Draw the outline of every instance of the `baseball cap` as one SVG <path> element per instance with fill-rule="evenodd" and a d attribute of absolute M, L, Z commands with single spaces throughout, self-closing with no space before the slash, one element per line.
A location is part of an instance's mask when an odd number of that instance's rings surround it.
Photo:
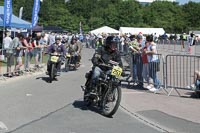
<path fill-rule="evenodd" d="M 142 39 L 143 38 L 141 34 L 138 34 L 137 37 L 137 39 Z"/>

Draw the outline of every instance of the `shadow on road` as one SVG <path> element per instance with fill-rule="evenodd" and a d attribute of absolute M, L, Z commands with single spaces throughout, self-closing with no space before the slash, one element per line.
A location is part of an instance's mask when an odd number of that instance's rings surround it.
<path fill-rule="evenodd" d="M 41 79 L 46 82 L 49 83 L 51 83 L 49 81 L 49 77 L 38 77 L 35 79 Z M 58 81 L 56 77 L 53 81 Z"/>
<path fill-rule="evenodd" d="M 74 101 L 74 103 L 72 104 L 75 108 L 79 108 L 79 109 L 87 111 L 85 110 L 89 110 L 96 113 L 101 114 L 101 111 L 97 108 L 93 106 L 89 106 L 85 105 L 84 101 Z"/>

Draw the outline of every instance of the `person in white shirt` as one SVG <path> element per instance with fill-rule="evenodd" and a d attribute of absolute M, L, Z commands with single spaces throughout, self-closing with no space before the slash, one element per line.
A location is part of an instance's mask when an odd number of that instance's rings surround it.
<path fill-rule="evenodd" d="M 11 36 L 10 38 L 10 33 L 8 32 L 5 33 L 5 38 L 3 40 L 3 47 L 5 50 L 10 48 L 9 47 L 9 46 L 12 41 Z"/>
<path fill-rule="evenodd" d="M 149 78 L 150 76 L 153 80 L 154 86 L 153 88 L 148 87 L 150 91 L 155 92 L 159 91 L 160 89 L 161 82 L 160 81 L 158 78 L 157 73 L 159 70 L 158 71 L 159 65 L 159 59 L 157 51 L 156 45 L 153 41 L 153 37 L 152 35 L 148 35 L 146 38 L 147 43 L 149 43 L 149 45 L 147 49 L 148 50 L 144 52 L 146 53 L 148 57 L 149 67 Z"/>
<path fill-rule="evenodd" d="M 12 40 L 10 36 L 10 33 L 8 32 L 5 33 L 5 38 L 3 40 L 3 46 L 5 47 L 3 47 L 5 51 L 7 64 L 7 73 L 10 78 L 11 76 L 11 66 L 14 65 L 14 60 L 12 52 L 13 47 L 12 46 Z"/>

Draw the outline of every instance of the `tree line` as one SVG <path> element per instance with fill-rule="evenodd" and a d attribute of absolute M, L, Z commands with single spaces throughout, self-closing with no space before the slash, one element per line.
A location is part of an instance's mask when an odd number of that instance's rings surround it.
<path fill-rule="evenodd" d="M 70 0 L 65 3 L 65 0 L 42 0 L 39 15 L 39 25 L 48 26 L 50 25 L 62 27 L 64 29 L 73 32 L 79 32 L 79 24 L 81 21 L 82 25 L 83 32 L 87 32 L 102 26 L 106 25 L 119 30 L 119 27 L 147 27 L 164 28 L 167 33 L 178 33 L 187 32 L 191 30 L 200 30 L 200 3 L 190 2 L 184 5 L 180 5 L 176 2 L 156 1 L 150 4 L 143 5 L 138 2 L 134 0 Z M 33 0 L 13 0 L 13 10 L 14 14 L 18 16 L 20 7 L 24 7 L 22 18 L 26 20 L 31 22 L 32 14 Z M 2 1 L 0 4 L 4 5 Z"/>

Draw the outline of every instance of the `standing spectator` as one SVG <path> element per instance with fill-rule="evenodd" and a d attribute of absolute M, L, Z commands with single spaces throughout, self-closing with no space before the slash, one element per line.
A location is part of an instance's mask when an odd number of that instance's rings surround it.
<path fill-rule="evenodd" d="M 89 34 L 86 34 L 86 48 L 89 48 L 89 44 L 90 44 L 89 40 L 90 36 Z"/>
<path fill-rule="evenodd" d="M 40 52 L 38 60 L 39 60 L 40 64 L 42 63 L 42 59 L 44 50 L 47 46 L 47 39 L 45 37 L 46 34 L 43 32 L 41 34 L 41 39 L 39 41 L 41 48 L 39 52 Z"/>
<path fill-rule="evenodd" d="M 83 34 L 79 34 L 79 38 L 80 42 L 83 42 L 84 38 Z"/>
<path fill-rule="evenodd" d="M 119 50 L 120 44 L 120 37 L 121 36 L 117 35 L 115 37 L 117 44 L 117 49 L 119 52 L 120 48 Z"/>
<path fill-rule="evenodd" d="M 33 39 L 31 34 L 29 34 L 27 38 L 23 39 L 23 41 L 22 45 L 27 48 L 25 51 L 25 64 L 24 62 L 25 66 L 25 70 L 27 71 L 31 71 L 29 70 L 30 68 L 30 63 L 33 56 L 34 55 L 33 50 L 33 44 L 32 46 Z"/>
<path fill-rule="evenodd" d="M 132 76 L 134 81 L 139 81 L 138 87 L 143 88 L 143 80 L 142 73 L 143 69 L 142 71 L 143 66 L 141 54 L 142 44 L 141 46 L 142 41 L 142 37 L 143 38 L 141 34 L 138 34 L 136 38 L 136 40 L 130 42 L 129 47 L 133 55 L 132 54 L 133 64 L 133 74 Z"/>
<path fill-rule="evenodd" d="M 99 49 L 97 48 L 102 47 L 103 43 L 103 38 L 100 34 L 99 36 L 98 34 L 96 44 L 96 49 Z"/>
<path fill-rule="evenodd" d="M 8 32 L 5 33 L 5 38 L 3 40 L 3 44 L 4 48 L 3 46 L 4 50 L 5 56 L 6 54 L 6 50 L 9 49 L 10 44 L 12 41 L 11 36 L 10 38 L 10 33 Z M 7 56 L 6 59 L 7 61 Z"/>
<path fill-rule="evenodd" d="M 146 53 L 145 53 L 147 50 L 149 43 L 147 42 L 145 42 L 145 45 L 142 50 L 142 56 L 143 68 L 142 75 L 145 80 L 146 81 L 148 85 L 147 84 L 147 89 L 150 89 L 151 87 L 149 84 L 149 71 L 148 58 Z"/>
<path fill-rule="evenodd" d="M 156 44 L 158 41 L 158 36 L 155 32 L 153 38 L 153 39 Z"/>
<path fill-rule="evenodd" d="M 160 82 L 157 76 L 157 69 L 156 71 L 157 64 L 156 64 L 159 60 L 158 58 L 156 45 L 153 41 L 153 37 L 152 35 L 148 35 L 146 38 L 146 40 L 149 44 L 149 45 L 146 52 L 144 52 L 148 55 L 149 69 L 149 76 L 153 79 L 154 87 L 150 89 L 150 91 L 155 92 L 157 92 L 160 88 Z"/>
<path fill-rule="evenodd" d="M 55 34 L 52 32 L 51 32 L 48 38 L 48 45 L 51 45 L 55 43 Z"/>
<path fill-rule="evenodd" d="M 121 43 L 120 47 L 121 45 L 120 52 L 123 53 L 124 51 L 125 40 L 125 36 L 123 34 L 120 39 L 120 45 Z"/>
<path fill-rule="evenodd" d="M 195 38 L 195 34 L 192 32 L 190 35 L 190 46 L 192 46 Z"/>
<path fill-rule="evenodd" d="M 24 38 L 23 34 L 19 33 L 13 40 L 13 42 L 15 49 L 15 56 L 16 62 L 15 64 L 14 75 L 18 76 L 19 74 L 20 67 L 23 65 L 22 62 L 23 50 L 27 48 L 23 45 L 24 42 L 27 46 L 28 45 L 25 39 Z"/>
<path fill-rule="evenodd" d="M 35 67 L 38 68 L 39 68 L 39 55 L 41 51 L 41 49 L 40 42 L 39 42 L 41 38 L 41 35 L 39 34 L 37 34 L 35 38 L 32 42 L 33 50 L 33 54 L 35 62 Z"/>
<path fill-rule="evenodd" d="M 90 39 L 90 48 L 91 48 L 95 49 L 95 40 L 96 38 L 94 34 L 91 34 Z"/>
<path fill-rule="evenodd" d="M 10 36 L 10 33 L 8 32 L 6 32 L 5 35 L 6 36 L 3 40 L 3 42 L 5 50 L 7 63 L 7 75 L 8 77 L 12 77 L 11 72 L 11 66 L 14 65 L 13 50 L 13 45 L 12 40 Z"/>
<path fill-rule="evenodd" d="M 182 33 L 184 34 L 180 35 L 180 38 L 183 50 L 185 47 L 186 42 L 187 44 L 187 37 L 186 33 Z"/>

